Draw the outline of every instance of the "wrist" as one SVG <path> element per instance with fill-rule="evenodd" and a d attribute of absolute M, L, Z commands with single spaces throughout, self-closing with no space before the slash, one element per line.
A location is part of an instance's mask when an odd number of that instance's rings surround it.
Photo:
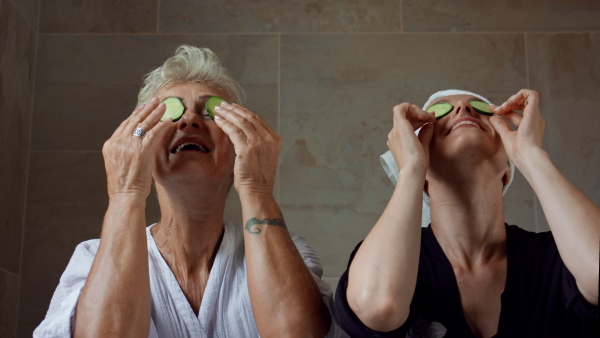
<path fill-rule="evenodd" d="M 531 182 L 531 180 L 534 176 L 537 171 L 541 170 L 550 159 L 547 152 L 540 148 L 533 148 L 526 151 L 521 152 L 515 159 L 515 165 L 527 180 Z"/>
<path fill-rule="evenodd" d="M 145 206 L 146 200 L 147 200 L 147 196 L 138 192 L 135 193 L 131 192 L 121 192 L 117 193 L 113 193 L 109 194 L 109 204 L 141 204 Z"/>

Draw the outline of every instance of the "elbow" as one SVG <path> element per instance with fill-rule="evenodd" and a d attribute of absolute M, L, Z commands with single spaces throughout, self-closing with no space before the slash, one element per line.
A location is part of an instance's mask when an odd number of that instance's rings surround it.
<path fill-rule="evenodd" d="M 347 292 L 347 299 L 350 307 L 363 324 L 373 330 L 381 332 L 388 332 L 397 329 L 405 323 L 408 317 L 410 309 L 409 304 L 404 304 L 395 297 L 391 296 L 382 296 L 381 294 L 375 296 L 368 292 L 362 292 L 358 295 L 354 296 Z"/>

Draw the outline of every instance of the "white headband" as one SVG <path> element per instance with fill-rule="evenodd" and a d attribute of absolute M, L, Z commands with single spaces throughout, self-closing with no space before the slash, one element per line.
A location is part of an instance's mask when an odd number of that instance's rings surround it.
<path fill-rule="evenodd" d="M 399 171 L 393 156 L 390 150 L 380 156 L 380 160 L 384 170 L 394 185 L 398 182 L 398 172 Z M 478 94 L 463 90 L 449 89 L 445 90 L 439 91 L 430 96 L 426 103 L 424 105 L 422 109 L 426 110 L 432 102 L 439 98 L 452 95 L 471 95 L 480 99 L 491 105 L 491 103 L 488 99 Z M 429 204 L 429 195 L 424 191 L 423 194 L 422 217 L 422 226 L 425 227 L 429 225 L 431 221 L 431 218 Z M 513 181 L 515 168 L 513 163 L 509 161 L 510 167 L 510 176 L 509 181 L 503 188 L 503 195 L 505 194 L 508 188 Z M 414 132 L 418 135 L 420 129 Z"/>

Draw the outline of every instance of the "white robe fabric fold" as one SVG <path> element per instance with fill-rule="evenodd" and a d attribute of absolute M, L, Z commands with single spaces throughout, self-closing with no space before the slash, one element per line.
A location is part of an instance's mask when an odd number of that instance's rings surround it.
<path fill-rule="evenodd" d="M 252 311 L 247 284 L 243 236 L 243 227 L 224 221 L 224 235 L 209 276 L 198 316 L 193 311 L 172 272 L 160 253 L 150 232 L 151 226 L 147 227 L 147 235 L 151 296 L 152 300 L 150 337 L 259 337 Z M 47 315 L 34 333 L 34 337 L 72 337 L 75 309 L 81 292 L 99 246 L 100 239 L 86 241 L 78 245 L 67 267 L 53 296 Z M 316 249 L 312 248 L 302 236 L 292 234 L 293 240 L 318 285 L 325 303 L 331 312 L 333 308 L 333 295 L 330 286 L 320 279 L 323 272 Z M 328 337 L 339 337 L 345 334 L 333 322 Z M 332 321 L 336 318 L 332 313 Z"/>

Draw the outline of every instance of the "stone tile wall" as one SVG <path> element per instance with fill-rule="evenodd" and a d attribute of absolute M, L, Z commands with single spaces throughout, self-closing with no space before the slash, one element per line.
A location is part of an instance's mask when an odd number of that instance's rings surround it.
<path fill-rule="evenodd" d="M 284 138 L 276 194 L 291 230 L 304 235 L 320 252 L 326 279 L 334 288 L 354 246 L 364 238 L 385 207 L 393 187 L 381 169 L 378 156 L 385 151 L 394 105 L 406 101 L 421 105 L 434 90 L 458 87 L 478 92 L 499 104 L 523 87 L 540 91 L 542 113 L 547 122 L 545 146 L 557 167 L 596 204 L 600 204 L 600 119 L 595 101 L 600 85 L 600 4 L 593 0 L 518 0 L 489 2 L 416 0 L 322 1 L 275 0 L 267 1 L 215 0 L 206 1 L 172 0 L 79 1 L 0 0 L 1 110 L 0 189 L 0 337 L 28 337 L 43 318 L 56 285 L 77 243 L 98 236 L 107 202 L 101 146 L 118 124 L 132 111 L 142 76 L 170 55 L 182 43 L 211 47 L 247 91 L 248 107 L 265 118 Z M 523 177 L 518 173 L 505 201 L 507 221 L 533 231 L 548 230 L 539 202 Z M 236 194 L 232 193 L 225 217 L 238 222 L 241 216 Z M 157 202 L 152 198 L 148 205 L 148 221 L 158 220 Z"/>

